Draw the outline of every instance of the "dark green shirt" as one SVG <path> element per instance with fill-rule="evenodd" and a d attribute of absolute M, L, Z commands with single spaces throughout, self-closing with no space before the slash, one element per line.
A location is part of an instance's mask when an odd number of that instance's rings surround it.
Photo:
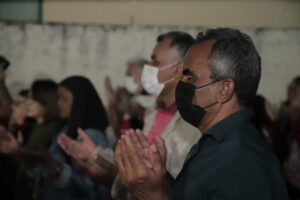
<path fill-rule="evenodd" d="M 198 142 L 191 150 L 186 160 L 186 162 L 180 174 L 173 184 L 173 191 L 172 193 L 173 199 L 184 200 L 219 200 L 223 199 L 238 200 L 284 200 L 288 199 L 286 187 L 278 161 L 273 154 L 262 137 L 251 123 L 253 112 L 249 109 L 245 109 L 235 113 L 218 123 L 207 131 Z"/>

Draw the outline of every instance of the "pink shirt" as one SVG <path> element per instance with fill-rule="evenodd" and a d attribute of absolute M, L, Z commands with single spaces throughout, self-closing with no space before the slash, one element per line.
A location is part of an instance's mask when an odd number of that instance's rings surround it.
<path fill-rule="evenodd" d="M 161 135 L 161 134 L 168 125 L 173 117 L 175 116 L 177 109 L 175 104 L 173 104 L 173 105 L 166 109 L 163 108 L 158 106 L 156 110 L 157 110 L 154 120 L 147 136 L 148 139 L 151 144 L 155 143 L 155 135 Z"/>

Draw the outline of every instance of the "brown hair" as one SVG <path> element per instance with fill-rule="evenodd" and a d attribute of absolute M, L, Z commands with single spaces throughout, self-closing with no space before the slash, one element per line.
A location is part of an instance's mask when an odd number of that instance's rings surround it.
<path fill-rule="evenodd" d="M 288 102 L 292 102 L 291 101 L 294 97 L 297 91 L 298 88 L 299 90 L 300 86 L 300 76 L 296 76 L 298 77 L 295 77 L 289 85 L 288 88 L 287 99 L 288 97 Z"/>
<path fill-rule="evenodd" d="M 57 84 L 54 82 L 50 80 L 37 80 L 32 84 L 31 88 L 32 96 L 33 100 L 34 100 L 40 103 L 45 109 L 45 113 L 44 120 L 46 121 L 50 121 L 55 120 L 59 118 L 59 110 L 57 105 L 58 99 L 57 88 Z"/>

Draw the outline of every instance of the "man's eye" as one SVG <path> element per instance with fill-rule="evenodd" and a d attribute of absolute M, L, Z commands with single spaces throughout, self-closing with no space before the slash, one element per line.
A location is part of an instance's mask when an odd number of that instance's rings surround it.
<path fill-rule="evenodd" d="M 189 74 L 187 75 L 186 76 L 188 81 L 194 80 L 193 79 L 193 75 Z"/>
<path fill-rule="evenodd" d="M 194 78 L 192 76 L 188 76 L 188 81 L 190 81 Z"/>

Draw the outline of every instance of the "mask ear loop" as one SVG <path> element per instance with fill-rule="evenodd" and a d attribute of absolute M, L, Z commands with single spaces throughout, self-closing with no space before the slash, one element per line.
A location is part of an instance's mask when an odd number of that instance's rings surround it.
<path fill-rule="evenodd" d="M 161 71 L 176 65 L 180 63 L 178 62 L 164 66 L 160 68 L 159 67 L 159 71 Z M 172 77 L 172 78 L 166 81 L 161 83 L 162 84 L 166 84 L 175 80 L 177 79 L 174 77 Z"/>
<path fill-rule="evenodd" d="M 217 102 L 213 103 L 203 108 L 204 109 L 210 108 L 211 107 L 219 103 L 220 102 Z"/>
<path fill-rule="evenodd" d="M 174 62 L 176 63 L 169 64 L 160 68 L 159 67 L 159 71 L 164 70 L 170 67 L 178 64 L 180 62 Z"/>
<path fill-rule="evenodd" d="M 215 80 L 210 83 L 203 85 L 195 87 L 195 89 L 200 89 L 208 86 L 216 83 L 221 80 Z"/>
<path fill-rule="evenodd" d="M 216 83 L 220 81 L 221 80 L 215 80 L 210 83 L 200 86 L 195 87 L 195 89 L 200 89 L 208 86 Z M 207 105 L 209 106 L 203 107 L 203 109 L 206 109 L 215 105 L 219 103 L 218 100 L 217 102 Z"/>

